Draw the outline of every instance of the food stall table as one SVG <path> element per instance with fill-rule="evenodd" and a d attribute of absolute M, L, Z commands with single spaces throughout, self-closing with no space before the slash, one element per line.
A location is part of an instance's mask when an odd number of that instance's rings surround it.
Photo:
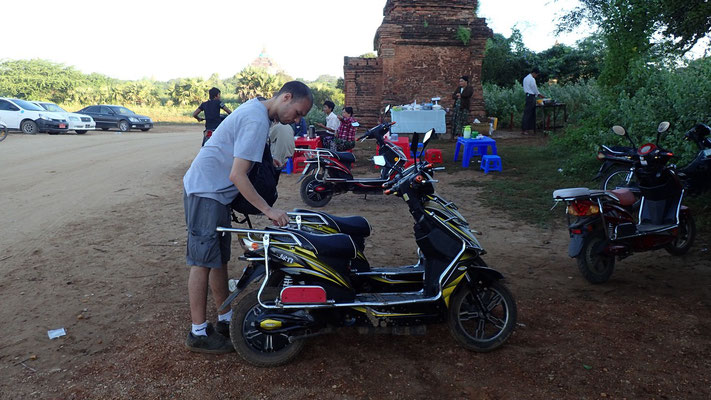
<path fill-rule="evenodd" d="M 446 131 L 445 114 L 444 110 L 439 109 L 437 110 L 403 110 L 399 111 L 391 110 L 391 120 L 396 123 L 391 128 L 391 133 L 424 133 L 434 128 L 436 134 L 444 134 Z"/>

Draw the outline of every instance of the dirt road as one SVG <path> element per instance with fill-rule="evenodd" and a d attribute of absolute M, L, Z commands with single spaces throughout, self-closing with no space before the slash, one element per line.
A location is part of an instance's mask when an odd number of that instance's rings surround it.
<path fill-rule="evenodd" d="M 483 232 L 480 240 L 487 250 L 486 261 L 504 273 L 517 299 L 520 325 L 504 348 L 489 354 L 474 354 L 458 347 L 444 326 L 431 326 L 425 336 L 361 336 L 349 330 L 311 340 L 296 363 L 270 370 L 251 368 L 234 355 L 208 356 L 189 353 L 182 347 L 189 322 L 186 291 L 187 270 L 184 264 L 185 231 L 182 207 L 182 176 L 198 149 L 200 127 L 161 127 L 148 133 L 91 133 L 86 136 L 12 135 L 0 144 L 0 330 L 0 398 L 78 399 L 93 398 L 321 398 L 445 398 L 499 399 L 520 398 L 711 398 L 711 262 L 708 255 L 709 238 L 700 238 L 688 256 L 675 259 L 662 251 L 638 255 L 622 261 L 608 284 L 595 286 L 584 282 L 567 256 L 567 234 L 562 227 L 546 230 L 520 224 L 478 202 L 477 188 L 452 184 L 468 179 L 496 179 L 496 174 L 485 175 L 473 169 L 439 176 L 438 193 L 457 203 L 473 227 Z M 324 209 L 335 214 L 366 216 L 375 229 L 366 250 L 372 265 L 398 265 L 415 261 L 410 218 L 401 198 L 343 195 Z M 303 206 L 297 192 L 296 175 L 282 177 L 278 205 L 286 209 Z M 68 335 L 49 341 L 46 330 L 63 327 Z M 369 174 L 364 158 L 359 158 L 358 173 Z M 241 265 L 232 262 L 232 276 Z M 358 150 L 362 156 L 373 150 Z"/>

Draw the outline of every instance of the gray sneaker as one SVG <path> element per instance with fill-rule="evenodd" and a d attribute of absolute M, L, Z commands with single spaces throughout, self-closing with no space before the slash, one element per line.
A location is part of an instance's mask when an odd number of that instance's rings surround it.
<path fill-rule="evenodd" d="M 190 351 L 203 353 L 220 354 L 234 352 L 234 348 L 230 340 L 225 338 L 222 334 L 218 333 L 213 327 L 212 324 L 208 324 L 206 331 L 208 336 L 194 336 L 190 330 L 186 340 L 186 346 Z"/>

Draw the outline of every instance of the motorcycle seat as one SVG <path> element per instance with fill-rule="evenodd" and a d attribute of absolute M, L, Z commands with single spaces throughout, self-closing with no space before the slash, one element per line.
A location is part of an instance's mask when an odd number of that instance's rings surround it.
<path fill-rule="evenodd" d="M 340 217 L 323 212 L 304 209 L 294 209 L 295 212 L 306 213 L 312 213 L 320 215 L 328 222 L 329 226 L 337 230 L 342 233 L 353 236 L 366 237 L 371 234 L 371 227 L 366 218 L 359 216 L 354 216 Z"/>
<path fill-rule="evenodd" d="M 339 160 L 345 163 L 350 164 L 354 163 L 355 161 L 355 157 L 352 153 L 348 152 L 333 152 Z"/>
<path fill-rule="evenodd" d="M 625 206 L 630 206 L 634 204 L 636 200 L 634 194 L 629 189 L 623 188 L 617 189 L 609 191 L 619 199 L 620 205 Z"/>
<path fill-rule="evenodd" d="M 356 258 L 357 254 L 356 246 L 350 236 L 341 233 L 333 234 L 321 234 L 311 233 L 295 229 L 287 228 L 270 228 L 270 230 L 276 230 L 287 231 L 295 235 L 307 249 L 309 248 L 319 255 L 326 257 L 330 257 L 352 259 Z"/>

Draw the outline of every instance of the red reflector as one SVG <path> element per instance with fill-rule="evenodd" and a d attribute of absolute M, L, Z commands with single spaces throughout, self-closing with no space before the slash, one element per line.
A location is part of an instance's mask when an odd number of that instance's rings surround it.
<path fill-rule="evenodd" d="M 281 301 L 285 304 L 292 304 L 296 303 L 300 304 L 307 303 L 326 303 L 326 292 L 321 286 L 290 286 L 283 289 L 281 293 Z"/>
<path fill-rule="evenodd" d="M 572 229 L 569 231 L 573 234 L 582 234 L 582 230 L 580 229 Z"/>
<path fill-rule="evenodd" d="M 62 129 L 66 127 L 66 125 L 64 124 L 60 124 L 59 127 L 60 128 Z"/>
<path fill-rule="evenodd" d="M 314 190 L 317 192 L 323 192 L 325 189 L 325 187 L 323 186 L 317 186 Z"/>

